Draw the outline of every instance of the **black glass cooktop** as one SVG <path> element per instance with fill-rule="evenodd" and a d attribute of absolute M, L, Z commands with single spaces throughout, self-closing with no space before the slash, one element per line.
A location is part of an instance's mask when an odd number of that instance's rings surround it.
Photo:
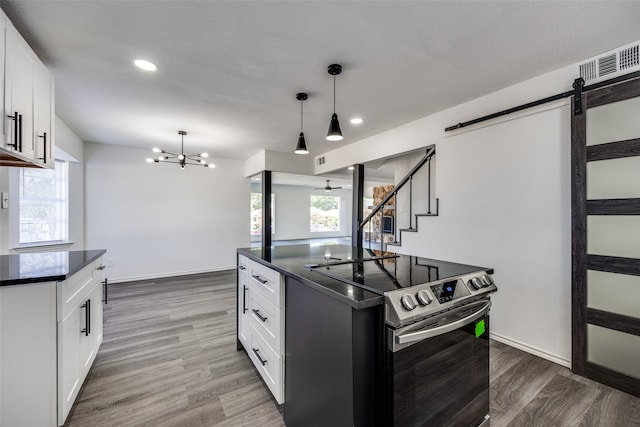
<path fill-rule="evenodd" d="M 485 271 L 492 273 L 492 269 L 438 260 L 405 255 L 391 255 L 383 257 L 377 257 L 360 260 L 343 262 L 332 262 L 305 266 L 310 270 L 338 280 L 358 286 L 382 295 L 386 292 L 475 272 Z"/>

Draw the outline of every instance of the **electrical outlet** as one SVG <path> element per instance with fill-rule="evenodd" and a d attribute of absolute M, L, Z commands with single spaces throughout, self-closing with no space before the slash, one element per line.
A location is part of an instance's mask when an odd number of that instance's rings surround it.
<path fill-rule="evenodd" d="M 107 262 L 108 267 L 113 267 L 114 265 L 114 260 L 113 258 L 109 258 Z"/>

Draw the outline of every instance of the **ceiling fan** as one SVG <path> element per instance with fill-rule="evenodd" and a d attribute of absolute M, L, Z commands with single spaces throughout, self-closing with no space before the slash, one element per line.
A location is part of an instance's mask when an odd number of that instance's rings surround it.
<path fill-rule="evenodd" d="M 343 188 L 340 186 L 336 186 L 332 187 L 330 184 L 330 180 L 326 180 L 326 184 L 327 183 L 325 187 L 315 188 L 316 189 L 323 189 L 327 192 L 329 192 L 333 189 L 339 189 Z"/>

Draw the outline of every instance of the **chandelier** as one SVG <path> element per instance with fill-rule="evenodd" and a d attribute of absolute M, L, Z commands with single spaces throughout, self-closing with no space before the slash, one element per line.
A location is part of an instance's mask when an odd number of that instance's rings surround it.
<path fill-rule="evenodd" d="M 147 158 L 146 163 L 172 163 L 179 164 L 183 171 L 187 165 L 197 165 L 211 168 L 215 168 L 215 164 L 207 162 L 208 155 L 207 152 L 195 154 L 184 154 L 184 137 L 188 132 L 180 130 L 178 133 L 181 137 L 181 153 L 174 153 L 158 148 L 153 148 L 153 153 L 161 153 L 157 158 Z"/>

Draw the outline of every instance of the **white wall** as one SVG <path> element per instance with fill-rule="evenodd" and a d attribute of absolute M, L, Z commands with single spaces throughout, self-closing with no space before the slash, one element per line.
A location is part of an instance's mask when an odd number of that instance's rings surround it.
<path fill-rule="evenodd" d="M 312 175 L 314 171 L 313 157 L 306 155 L 302 155 L 291 153 L 279 152 L 268 150 L 263 150 L 245 161 L 245 176 L 249 177 L 257 174 L 265 170 L 291 173 L 298 174 Z"/>
<path fill-rule="evenodd" d="M 143 161 L 149 154 L 144 150 L 99 144 L 87 143 L 85 147 L 85 163 L 86 247 L 92 249 L 104 248 L 108 251 L 105 257 L 108 264 L 111 259 L 114 265 L 106 270 L 107 276 L 112 282 L 143 278 L 158 277 L 234 268 L 236 260 L 235 248 L 249 246 L 249 180 L 244 177 L 244 162 L 225 159 L 214 159 L 217 168 L 189 167 L 182 171 L 176 164 L 148 164 Z"/>
<path fill-rule="evenodd" d="M 309 187 L 285 185 L 273 185 L 272 190 L 275 195 L 275 232 L 271 239 L 276 240 L 303 239 L 347 236 L 351 236 L 351 216 L 352 194 L 351 190 L 343 189 L 333 190 L 329 193 Z M 336 232 L 310 232 L 310 199 L 311 195 L 340 197 L 341 214 L 340 221 L 340 230 Z"/>
<path fill-rule="evenodd" d="M 359 161 L 371 160 L 360 157 L 389 156 L 394 149 L 400 152 L 436 143 L 436 195 L 440 200 L 440 217 L 420 218 L 418 233 L 404 233 L 402 246 L 398 252 L 496 268 L 495 277 L 499 290 L 493 297 L 492 333 L 496 338 L 562 364 L 569 366 L 571 333 L 570 158 L 570 109 L 568 99 L 450 133 L 443 132 L 447 126 L 568 90 L 574 78 L 573 67 L 567 67 L 408 124 L 326 154 L 323 168 L 316 167 L 316 172 L 326 172 Z"/>

